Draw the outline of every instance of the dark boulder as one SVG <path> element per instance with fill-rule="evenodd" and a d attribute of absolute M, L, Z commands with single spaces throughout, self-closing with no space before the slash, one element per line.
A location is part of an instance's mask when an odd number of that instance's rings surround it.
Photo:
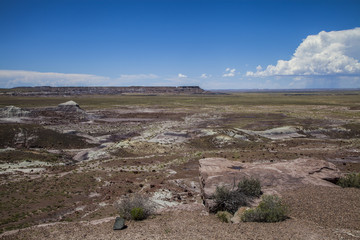
<path fill-rule="evenodd" d="M 113 230 L 121 230 L 126 228 L 125 223 L 125 219 L 124 219 L 120 217 L 116 217 L 115 222 L 113 228 Z"/>

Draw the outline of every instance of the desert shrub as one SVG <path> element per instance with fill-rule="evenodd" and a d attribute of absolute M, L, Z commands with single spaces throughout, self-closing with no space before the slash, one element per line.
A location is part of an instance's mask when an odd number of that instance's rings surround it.
<path fill-rule="evenodd" d="M 338 182 L 336 183 L 340 186 L 344 188 L 347 187 L 351 187 L 360 188 L 360 173 L 352 173 L 340 178 Z"/>
<path fill-rule="evenodd" d="M 222 222 L 229 223 L 231 220 L 232 214 L 226 211 L 220 211 L 216 213 L 216 217 Z"/>
<path fill-rule="evenodd" d="M 215 193 L 213 197 L 215 204 L 211 211 L 215 213 L 219 211 L 226 211 L 233 214 L 237 211 L 239 207 L 246 206 L 248 205 L 252 198 L 261 196 L 261 187 L 259 179 L 247 178 L 243 178 L 238 184 L 238 188 L 234 190 L 230 190 L 223 186 L 217 187 Z"/>
<path fill-rule="evenodd" d="M 287 206 L 283 204 L 281 200 L 278 196 L 270 195 L 267 195 L 263 196 L 261 201 L 259 205 L 254 209 L 250 209 L 245 211 L 240 219 L 245 222 L 277 222 L 285 220 L 287 217 Z"/>
<path fill-rule="evenodd" d="M 147 197 L 137 194 L 125 198 L 117 204 L 117 208 L 119 212 L 120 216 L 127 220 L 141 220 L 145 219 L 151 215 L 154 211 L 154 205 Z"/>
<path fill-rule="evenodd" d="M 143 208 L 139 207 L 135 207 L 131 209 L 130 214 L 132 219 L 137 221 L 138 220 L 142 220 L 146 218 L 145 213 Z"/>
<path fill-rule="evenodd" d="M 245 195 L 253 197 L 259 197 L 261 194 L 261 187 L 260 182 L 258 179 L 250 178 L 243 178 L 238 184 L 238 190 L 244 193 Z"/>
<path fill-rule="evenodd" d="M 239 191 L 235 190 L 230 190 L 223 186 L 221 187 L 217 187 L 215 193 L 213 197 L 214 199 L 215 205 L 212 209 L 213 212 L 223 211 L 227 211 L 233 214 L 237 211 L 240 206 L 247 206 L 248 204 L 248 197 L 243 193 Z"/>

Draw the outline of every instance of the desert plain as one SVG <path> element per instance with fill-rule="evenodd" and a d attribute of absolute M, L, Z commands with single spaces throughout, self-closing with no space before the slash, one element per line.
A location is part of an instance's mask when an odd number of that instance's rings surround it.
<path fill-rule="evenodd" d="M 204 204 L 199 176 L 199 160 L 215 158 L 230 160 L 242 164 L 292 163 L 300 159 L 332 163 L 341 175 L 360 171 L 360 91 L 330 91 L 239 92 L 187 94 L 152 93 L 46 96 L 0 95 L 0 239 L 360 239 L 360 190 L 355 188 L 342 188 L 329 180 L 327 185 L 305 184 L 300 186 L 279 188 L 278 193 L 289 208 L 289 218 L 282 222 L 274 223 L 223 223 L 213 214 L 209 214 Z M 157 204 L 157 213 L 142 221 L 127 221 L 127 229 L 116 231 L 112 229 L 117 213 L 116 203 L 124 197 L 134 194 L 144 194 Z"/>

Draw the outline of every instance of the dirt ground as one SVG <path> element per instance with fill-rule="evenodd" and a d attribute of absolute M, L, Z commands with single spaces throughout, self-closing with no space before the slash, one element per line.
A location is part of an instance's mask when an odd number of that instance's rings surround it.
<path fill-rule="evenodd" d="M 42 225 L 18 231 L 3 237 L 3 239 L 116 239 L 358 239 L 360 235 L 359 221 L 360 203 L 360 192 L 355 189 L 349 189 L 318 187 L 308 187 L 283 193 L 284 200 L 291 208 L 290 218 L 283 222 L 275 223 L 242 223 L 238 224 L 222 223 L 213 215 L 208 215 L 203 211 L 197 210 L 193 211 L 185 210 L 181 211 L 177 210 L 156 215 L 149 219 L 139 222 L 130 221 L 126 223 L 127 228 L 119 231 L 112 230 L 114 218 L 107 218 L 98 220 L 69 223 L 56 223 L 52 225 Z"/>
<path fill-rule="evenodd" d="M 81 97 L 75 100 L 83 103 L 80 110 L 58 110 L 55 105 L 35 106 L 31 101 L 26 103 L 22 99 L 0 98 L 0 106 L 14 101 L 31 113 L 28 117 L 0 118 L 0 227 L 3 239 L 131 239 L 348 239 L 360 239 L 360 189 L 329 188 L 312 186 L 286 191 L 281 194 L 290 209 L 290 218 L 284 222 L 267 224 L 257 223 L 225 224 L 221 222 L 213 215 L 208 215 L 202 205 L 199 186 L 198 160 L 207 157 L 221 157 L 242 162 L 264 162 L 289 161 L 301 157 L 307 157 L 329 161 L 335 164 L 344 173 L 360 171 L 360 129 L 359 92 L 349 96 L 340 91 L 331 98 L 323 93 L 316 96 L 280 94 L 255 96 L 251 94 L 224 96 L 177 98 L 161 96 L 161 100 L 155 99 L 156 105 L 150 104 L 154 97 L 132 98 L 109 99 Z M 117 213 L 115 206 L 122 196 L 140 193 L 153 198 L 158 204 L 158 214 L 144 221 L 127 223 L 127 230 L 113 231 L 112 226 Z M 58 98 L 58 104 L 70 99 Z M 259 102 L 261 96 L 265 101 Z"/>

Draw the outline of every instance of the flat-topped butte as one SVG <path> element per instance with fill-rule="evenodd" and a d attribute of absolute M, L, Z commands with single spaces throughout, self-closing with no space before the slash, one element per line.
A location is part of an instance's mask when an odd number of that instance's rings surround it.
<path fill-rule="evenodd" d="M 145 87 L 141 86 L 123 87 L 59 87 L 41 86 L 36 87 L 20 87 L 8 89 L 2 89 L 0 95 L 26 96 L 60 96 L 83 95 L 106 95 L 129 94 L 203 94 L 207 92 L 198 86 L 194 86 L 162 87 Z"/>

